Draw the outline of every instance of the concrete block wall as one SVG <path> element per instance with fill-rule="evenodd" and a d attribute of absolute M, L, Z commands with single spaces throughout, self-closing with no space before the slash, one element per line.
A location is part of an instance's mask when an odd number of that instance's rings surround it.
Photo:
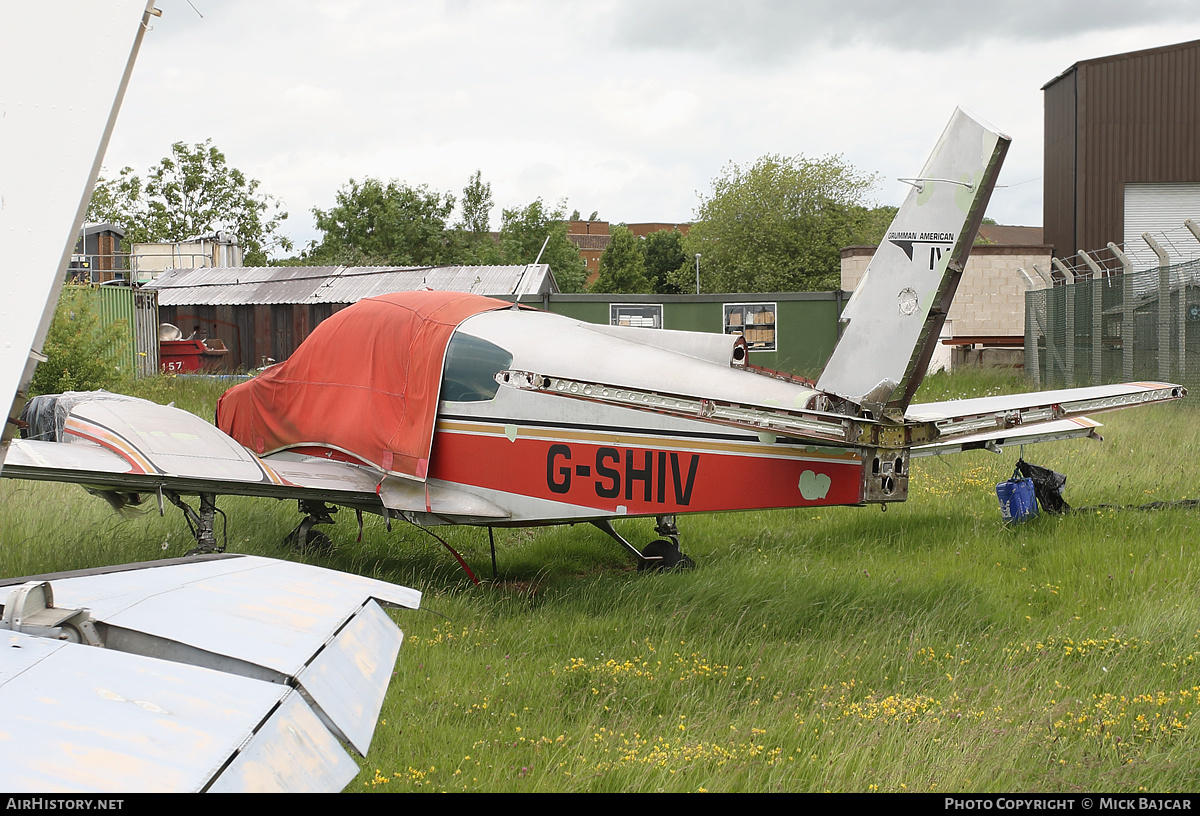
<path fill-rule="evenodd" d="M 1026 288 L 1018 269 L 1024 267 L 1031 274 L 1034 263 L 1048 269 L 1052 252 L 1049 246 L 1024 246 L 980 245 L 973 248 L 947 317 L 955 337 L 1020 337 L 1024 335 L 1024 293 Z M 841 285 L 844 290 L 852 291 L 861 279 L 875 251 L 875 247 L 849 247 L 841 251 Z"/>

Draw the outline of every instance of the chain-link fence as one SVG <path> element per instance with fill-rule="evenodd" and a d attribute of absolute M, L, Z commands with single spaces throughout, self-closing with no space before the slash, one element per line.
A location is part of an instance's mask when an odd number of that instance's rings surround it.
<path fill-rule="evenodd" d="M 1073 269 L 1056 264 L 1055 286 L 1026 292 L 1025 370 L 1041 387 L 1080 386 L 1125 381 L 1155 380 L 1200 385 L 1200 259 L 1172 265 L 1124 273 L 1103 264 Z"/>

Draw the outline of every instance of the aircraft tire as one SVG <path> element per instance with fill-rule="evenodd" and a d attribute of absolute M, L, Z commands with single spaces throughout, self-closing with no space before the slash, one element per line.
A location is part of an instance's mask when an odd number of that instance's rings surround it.
<path fill-rule="evenodd" d="M 302 523 L 286 536 L 283 542 L 284 546 L 296 549 L 303 553 L 330 554 L 334 548 L 331 540 L 328 535 L 318 530 L 312 529 L 303 530 L 306 524 Z"/>
<path fill-rule="evenodd" d="M 683 569 L 690 569 L 695 567 L 694 561 L 680 551 L 676 544 L 668 539 L 658 539 L 647 544 L 642 551 L 643 558 L 661 558 L 661 560 L 653 561 L 639 561 L 638 572 L 649 571 L 657 571 L 662 572 Z"/>

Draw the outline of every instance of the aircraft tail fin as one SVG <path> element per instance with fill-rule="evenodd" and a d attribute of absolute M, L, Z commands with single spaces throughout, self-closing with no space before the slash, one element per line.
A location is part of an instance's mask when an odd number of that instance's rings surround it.
<path fill-rule="evenodd" d="M 1011 139 L 957 108 L 919 177 L 905 180 L 913 185 L 842 315 L 845 329 L 816 386 L 820 391 L 851 401 L 877 416 L 902 416 L 925 374 Z"/>

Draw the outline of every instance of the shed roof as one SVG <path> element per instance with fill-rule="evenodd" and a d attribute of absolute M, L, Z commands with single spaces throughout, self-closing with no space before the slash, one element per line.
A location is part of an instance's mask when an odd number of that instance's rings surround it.
<path fill-rule="evenodd" d="M 1146 57 L 1151 57 L 1176 51 L 1197 48 L 1200 44 L 1200 40 L 1193 40 L 1184 42 L 1099 57 L 1077 61 L 1041 87 L 1043 91 L 1047 89 L 1081 67 L 1091 66 L 1128 60 L 1134 60 Z"/>
<path fill-rule="evenodd" d="M 145 287 L 158 291 L 159 304 L 164 306 L 353 303 L 365 298 L 396 292 L 415 291 L 426 288 L 438 291 L 454 291 L 489 296 L 539 295 L 546 292 L 556 293 L 558 289 L 548 264 L 533 265 L 400 267 L 220 267 L 168 270 Z"/>

